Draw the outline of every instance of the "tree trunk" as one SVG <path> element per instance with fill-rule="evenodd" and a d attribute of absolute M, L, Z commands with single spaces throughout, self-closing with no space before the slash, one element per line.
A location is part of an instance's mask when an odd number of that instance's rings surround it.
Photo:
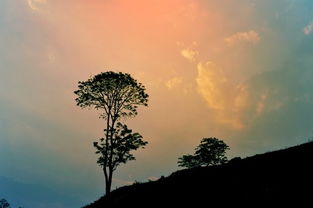
<path fill-rule="evenodd" d="M 107 185 L 106 186 L 106 195 L 109 195 L 111 191 L 112 179 L 113 173 L 112 169 L 109 168 L 108 181 Z"/>
<path fill-rule="evenodd" d="M 111 186 L 112 180 L 106 180 L 106 196 L 108 196 L 110 194 L 111 190 Z"/>
<path fill-rule="evenodd" d="M 108 195 L 110 194 L 111 188 L 112 179 L 110 179 L 110 177 L 105 167 L 103 170 L 104 171 L 105 179 L 105 190 L 106 190 L 105 194 Z"/>
<path fill-rule="evenodd" d="M 113 171 L 109 169 L 110 170 L 103 169 L 105 177 L 105 188 L 106 192 L 105 192 L 107 196 L 110 194 L 111 190 L 112 181 Z"/>
<path fill-rule="evenodd" d="M 109 195 L 111 191 L 112 180 L 113 172 L 112 161 L 113 157 L 113 153 L 114 145 L 113 140 L 114 126 L 116 121 L 113 116 L 113 119 L 112 116 L 108 116 L 109 118 L 111 117 L 111 124 L 110 126 L 108 122 L 108 131 L 106 131 L 110 133 L 111 134 L 107 134 L 107 138 L 110 142 L 110 150 L 108 166 L 108 171 L 106 177 L 107 178 L 106 183 L 106 195 Z"/>

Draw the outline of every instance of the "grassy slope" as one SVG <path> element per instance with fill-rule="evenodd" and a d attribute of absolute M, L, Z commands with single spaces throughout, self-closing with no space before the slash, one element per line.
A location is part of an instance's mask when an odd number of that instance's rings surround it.
<path fill-rule="evenodd" d="M 122 207 L 128 206 L 133 207 L 209 207 L 309 207 L 313 207 L 313 169 L 313 141 L 299 146 L 246 158 L 241 160 L 237 160 L 221 166 L 199 168 L 177 171 L 168 177 L 160 179 L 157 181 L 122 187 L 112 192 L 110 196 L 101 198 L 92 204 L 87 206 L 89 208 Z"/>

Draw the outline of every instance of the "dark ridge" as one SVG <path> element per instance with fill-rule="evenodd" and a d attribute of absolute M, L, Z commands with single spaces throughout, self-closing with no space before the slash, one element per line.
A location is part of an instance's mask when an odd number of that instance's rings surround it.
<path fill-rule="evenodd" d="M 313 142 L 309 142 L 301 145 L 281 150 L 253 156 L 244 159 L 236 158 L 223 165 L 208 167 L 189 169 L 178 171 L 165 178 L 163 177 L 156 181 L 136 184 L 122 187 L 112 192 L 109 196 L 105 196 L 84 208 L 133 207 L 221 207 L 249 207 L 253 208 L 258 207 L 302 207 L 313 208 Z"/>

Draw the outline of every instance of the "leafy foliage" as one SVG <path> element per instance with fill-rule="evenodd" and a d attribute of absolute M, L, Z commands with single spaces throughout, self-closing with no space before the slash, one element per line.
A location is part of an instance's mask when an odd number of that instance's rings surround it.
<path fill-rule="evenodd" d="M 0 208 L 10 208 L 10 204 L 8 203 L 6 199 L 1 199 L 0 202 Z"/>
<path fill-rule="evenodd" d="M 199 163 L 199 162 L 195 156 L 191 155 L 184 155 L 181 158 L 180 157 L 178 162 L 179 166 L 188 168 L 192 168 L 195 167 L 200 166 Z"/>
<path fill-rule="evenodd" d="M 112 166 L 114 171 L 121 163 L 125 163 L 131 160 L 135 160 L 135 157 L 129 151 L 135 150 L 146 145 L 148 143 L 142 140 L 142 136 L 138 133 L 132 133 L 132 129 L 128 129 L 127 125 L 118 122 L 113 134 L 113 139 L 106 142 L 106 138 L 101 138 L 100 142 L 94 142 L 94 146 L 97 150 L 96 153 L 100 155 L 97 162 L 100 166 L 105 167 L 109 167 L 109 161 L 107 155 L 111 155 L 112 159 Z"/>
<path fill-rule="evenodd" d="M 78 97 L 76 99 L 77 105 L 83 108 L 88 107 L 93 107 L 97 109 L 103 109 L 102 117 L 106 119 L 110 116 L 114 119 L 118 119 L 122 117 L 129 116 L 134 116 L 138 114 L 137 110 L 138 106 L 142 105 L 147 106 L 148 100 L 148 94 L 145 93 L 145 87 L 140 83 L 133 79 L 130 74 L 125 73 L 108 71 L 109 72 L 103 72 L 91 78 L 86 81 L 80 81 L 78 86 L 78 90 L 74 92 Z"/>
<path fill-rule="evenodd" d="M 223 141 L 216 138 L 203 138 L 200 143 L 195 150 L 195 154 L 193 155 L 183 155 L 183 156 L 179 158 L 178 165 L 182 167 L 190 168 L 206 166 L 223 164 L 223 163 L 227 162 L 226 152 L 229 148 L 230 147 L 223 142 Z"/>
<path fill-rule="evenodd" d="M 108 71 L 109 72 L 103 72 L 85 81 L 78 82 L 78 89 L 74 92 L 77 96 L 76 101 L 77 105 L 83 108 L 89 107 L 101 110 L 100 117 L 106 120 L 106 127 L 104 130 L 104 137 L 98 142 L 94 142 L 94 147 L 97 149 L 96 154 L 100 154 L 97 163 L 103 168 L 106 184 L 106 193 L 109 194 L 111 187 L 113 171 L 121 164 L 136 158 L 130 152 L 146 145 L 148 143 L 142 140 L 142 136 L 138 133 L 134 133 L 124 124 L 120 122 L 121 118 L 132 117 L 136 116 L 138 114 L 137 109 L 140 106 L 147 106 L 149 96 L 145 91 L 145 87 L 132 78 L 130 74 L 125 73 Z"/>

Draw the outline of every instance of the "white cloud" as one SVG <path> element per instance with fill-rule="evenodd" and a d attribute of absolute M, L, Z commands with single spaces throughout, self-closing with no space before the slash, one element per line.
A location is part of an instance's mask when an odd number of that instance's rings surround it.
<path fill-rule="evenodd" d="M 303 31 L 305 35 L 310 35 L 313 31 L 313 22 L 304 27 Z"/>
<path fill-rule="evenodd" d="M 225 41 L 228 46 L 231 47 L 245 43 L 253 44 L 254 45 L 260 42 L 260 37 L 259 35 L 256 31 L 252 30 L 251 30 L 247 32 L 238 32 L 234 34 L 229 37 L 225 38 Z"/>

